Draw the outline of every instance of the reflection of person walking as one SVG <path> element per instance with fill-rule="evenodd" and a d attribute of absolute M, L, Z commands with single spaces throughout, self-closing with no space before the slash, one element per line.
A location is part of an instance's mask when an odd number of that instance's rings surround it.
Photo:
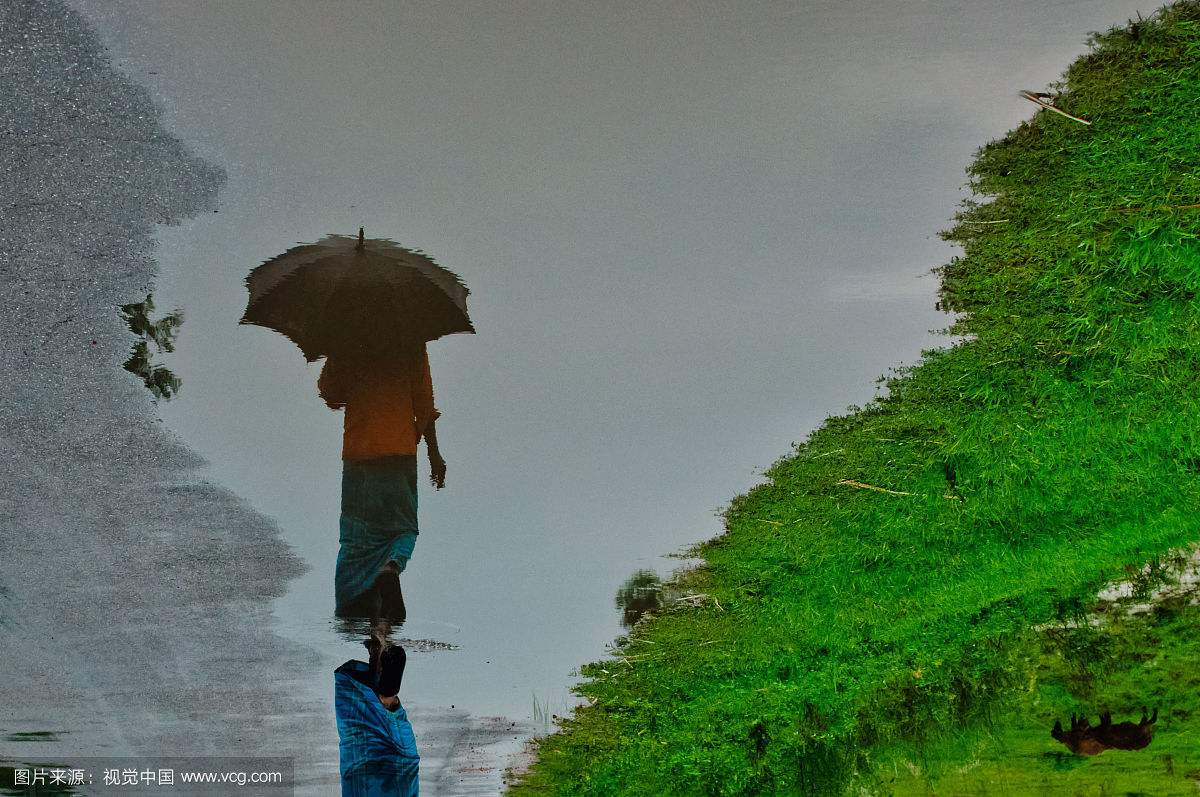
<path fill-rule="evenodd" d="M 320 395 L 331 409 L 345 409 L 342 458 L 343 470 L 339 548 L 335 581 L 338 613 L 343 615 L 372 588 L 378 577 L 401 573 L 412 556 L 417 533 L 417 449 L 422 437 L 426 441 L 433 485 L 440 489 L 445 483 L 446 465 L 438 450 L 435 423 L 440 414 L 435 407 L 427 353 L 424 343 L 413 343 L 405 349 L 386 354 L 339 354 L 329 356 L 317 382 Z"/>

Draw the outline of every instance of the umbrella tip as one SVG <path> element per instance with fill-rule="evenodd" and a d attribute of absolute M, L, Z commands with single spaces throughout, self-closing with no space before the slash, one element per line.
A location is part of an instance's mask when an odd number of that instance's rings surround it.
<path fill-rule="evenodd" d="M 356 248 L 360 250 L 364 248 L 365 245 L 364 240 L 364 228 L 360 226 L 358 233 L 358 242 Z"/>

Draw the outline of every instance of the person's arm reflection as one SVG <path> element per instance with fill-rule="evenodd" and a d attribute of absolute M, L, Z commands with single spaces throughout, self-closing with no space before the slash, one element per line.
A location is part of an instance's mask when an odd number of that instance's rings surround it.
<path fill-rule="evenodd" d="M 347 392 L 344 378 L 340 366 L 341 360 L 330 357 L 326 359 L 318 380 L 318 391 L 320 396 L 330 408 L 336 410 L 344 408 L 347 400 Z"/>
<path fill-rule="evenodd" d="M 446 464 L 439 450 L 436 434 L 436 420 L 442 414 L 435 408 L 432 381 L 426 347 L 422 346 L 415 361 L 411 381 L 413 388 L 412 402 L 413 406 L 417 440 L 425 439 L 431 471 L 431 483 L 440 490 L 445 485 Z"/>

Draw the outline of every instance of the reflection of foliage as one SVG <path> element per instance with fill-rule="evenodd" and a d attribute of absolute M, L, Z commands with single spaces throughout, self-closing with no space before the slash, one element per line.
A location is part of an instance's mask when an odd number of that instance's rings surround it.
<path fill-rule="evenodd" d="M 1113 635 L 1091 624 L 1084 624 L 1079 626 L 1058 628 L 1051 626 L 1044 630 L 1048 648 L 1052 646 L 1061 663 L 1065 679 L 1074 693 L 1090 697 L 1090 692 L 1094 689 L 1096 679 L 1110 668 L 1115 653 Z"/>
<path fill-rule="evenodd" d="M 16 731 L 8 734 L 5 740 L 9 742 L 50 741 L 59 741 L 59 733 L 52 731 Z"/>
<path fill-rule="evenodd" d="M 622 611 L 622 626 L 631 627 L 647 612 L 660 608 L 663 601 L 661 580 L 655 572 L 650 570 L 639 570 L 628 579 L 617 592 L 615 599 L 616 608 Z"/>
<path fill-rule="evenodd" d="M 1194 664 L 1200 656 L 1200 606 L 1195 604 L 1194 569 L 1184 583 L 1175 583 L 1164 597 L 1153 597 L 1151 610 L 1141 610 L 1138 598 L 1129 597 L 1090 617 L 1084 626 L 1052 625 L 1030 635 L 1022 645 L 1034 668 L 1026 689 L 1020 690 L 987 727 L 974 734 L 947 734 L 908 759 L 914 766 L 895 768 L 897 762 L 879 760 L 878 771 L 889 777 L 898 770 L 901 777 L 889 786 L 892 794 L 1194 794 L 1200 769 L 1200 748 L 1194 743 L 1200 732 L 1200 695 Z M 1119 766 L 1113 766 L 1109 754 L 1085 757 L 1070 752 L 1048 734 L 1056 720 L 1066 725 L 1073 713 L 1094 719 L 1102 712 L 1112 712 L 1115 720 L 1136 721 L 1144 707 L 1160 711 L 1149 750 L 1122 755 Z"/>
<path fill-rule="evenodd" d="M 1155 556 L 1142 567 L 1128 566 L 1125 571 L 1132 589 L 1132 598 L 1141 601 L 1148 599 L 1158 588 L 1177 582 L 1180 575 L 1189 567 L 1191 550 L 1185 549 L 1185 553 L 1173 552 L 1165 556 Z"/>
<path fill-rule="evenodd" d="M 131 331 L 143 338 L 135 344 L 131 357 L 123 364 L 126 369 L 140 377 L 156 398 L 169 398 L 178 393 L 182 381 L 166 367 L 152 363 L 152 356 L 148 343 L 153 342 L 159 352 L 170 352 L 174 350 L 174 339 L 183 320 L 182 310 L 177 310 L 155 321 L 151 320 L 150 316 L 154 309 L 152 297 L 149 293 L 143 302 L 123 305 L 121 309 Z"/>

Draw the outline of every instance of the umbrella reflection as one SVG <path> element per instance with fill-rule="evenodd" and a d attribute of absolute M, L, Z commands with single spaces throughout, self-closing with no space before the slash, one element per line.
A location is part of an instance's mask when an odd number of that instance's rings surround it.
<path fill-rule="evenodd" d="M 263 326 L 282 333 L 298 345 L 308 361 L 313 362 L 327 355 L 373 349 L 376 353 L 387 353 L 392 347 L 414 341 L 429 341 L 451 333 L 475 332 L 466 307 L 467 288 L 458 277 L 419 251 L 404 248 L 387 239 L 367 239 L 360 227 L 358 239 L 332 234 L 314 243 L 297 246 L 253 269 L 245 281 L 250 298 L 240 323 Z"/>

